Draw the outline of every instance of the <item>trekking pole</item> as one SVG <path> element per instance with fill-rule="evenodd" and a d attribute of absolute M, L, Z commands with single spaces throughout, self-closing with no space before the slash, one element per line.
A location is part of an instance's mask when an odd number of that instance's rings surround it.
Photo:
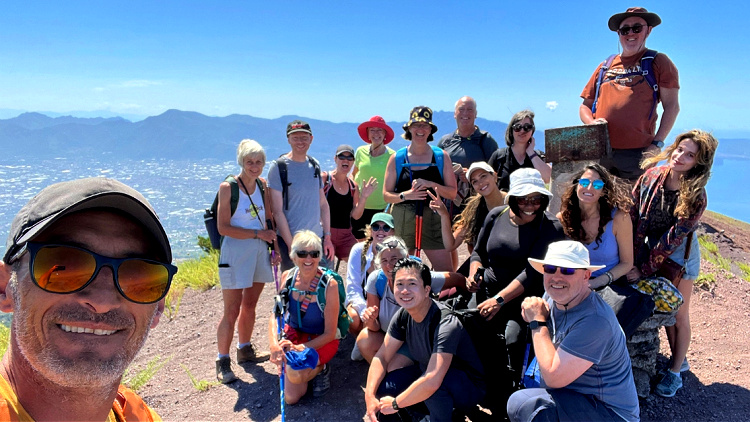
<path fill-rule="evenodd" d="M 416 204 L 415 213 L 415 256 L 419 258 L 421 255 L 422 231 L 423 224 L 423 220 L 424 202 L 419 200 Z"/>
<path fill-rule="evenodd" d="M 283 327 L 284 323 L 283 316 L 283 305 L 279 291 L 280 284 L 278 272 L 278 265 L 273 266 L 275 285 L 276 283 L 277 293 L 274 298 L 274 312 L 277 322 L 277 342 L 281 341 L 283 334 Z M 283 356 L 280 369 L 280 400 L 281 422 L 285 422 L 285 364 Z M 275 259 L 275 251 L 272 251 L 272 260 Z"/>

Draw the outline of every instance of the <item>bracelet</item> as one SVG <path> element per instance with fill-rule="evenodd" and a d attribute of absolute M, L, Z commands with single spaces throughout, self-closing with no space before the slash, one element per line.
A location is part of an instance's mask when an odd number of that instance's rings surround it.
<path fill-rule="evenodd" d="M 533 160 L 533 158 L 538 157 L 540 156 L 535 152 L 533 154 L 528 157 L 530 158 L 528 159 Z"/>
<path fill-rule="evenodd" d="M 254 232 L 254 238 L 257 239 L 258 237 L 258 230 L 253 230 Z"/>
<path fill-rule="evenodd" d="M 614 278 L 610 271 L 607 271 L 603 274 L 607 276 L 608 280 L 607 285 L 611 284 L 613 282 Z"/>

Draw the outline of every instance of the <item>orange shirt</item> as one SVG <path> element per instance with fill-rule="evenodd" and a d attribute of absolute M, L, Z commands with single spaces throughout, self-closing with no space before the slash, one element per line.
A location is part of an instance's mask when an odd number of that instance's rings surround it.
<path fill-rule="evenodd" d="M 605 74 L 600 88 L 599 97 L 594 118 L 603 118 L 607 119 L 611 147 L 617 149 L 632 149 L 648 147 L 654 138 L 658 116 L 656 112 L 648 119 L 653 106 L 653 89 L 641 75 L 617 79 L 617 75 L 622 75 L 632 72 L 640 72 L 640 60 L 643 54 L 624 58 L 619 55 L 615 57 L 610 67 Z M 678 72 L 672 61 L 664 53 L 659 53 L 651 63 L 659 88 L 679 88 Z M 604 63 L 603 61 L 595 70 L 581 94 L 582 99 L 595 99 L 596 84 L 600 68 Z"/>
<path fill-rule="evenodd" d="M 150 409 L 136 393 L 122 385 L 120 385 L 113 407 L 108 416 L 107 422 L 117 422 L 138 421 L 157 422 L 162 420 L 152 409 Z M 4 377 L 0 376 L 0 421 L 5 421 L 34 422 L 34 420 L 21 405 L 15 393 Z"/>

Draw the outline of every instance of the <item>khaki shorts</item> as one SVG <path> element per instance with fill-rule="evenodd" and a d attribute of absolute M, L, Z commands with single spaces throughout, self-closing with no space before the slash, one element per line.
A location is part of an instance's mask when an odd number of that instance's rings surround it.
<path fill-rule="evenodd" d="M 395 235 L 401 237 L 405 242 L 408 248 L 412 249 L 416 247 L 415 243 L 416 217 L 415 211 L 416 205 L 412 202 L 394 204 L 392 212 L 395 225 Z M 437 250 L 444 249 L 441 230 L 441 220 L 439 215 L 431 210 L 425 202 L 423 213 L 421 244 L 421 249 L 426 250 Z"/>

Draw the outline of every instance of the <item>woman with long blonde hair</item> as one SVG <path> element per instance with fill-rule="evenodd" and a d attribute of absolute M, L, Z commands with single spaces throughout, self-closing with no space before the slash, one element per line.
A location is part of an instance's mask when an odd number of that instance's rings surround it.
<path fill-rule="evenodd" d="M 630 213 L 634 229 L 634 252 L 635 266 L 627 275 L 629 281 L 633 282 L 655 274 L 665 260 L 670 258 L 687 269 L 678 286 L 684 301 L 677 314 L 675 326 L 666 328 L 672 356 L 668 369 L 654 391 L 661 396 L 672 397 L 682 385 L 680 373 L 689 369 L 686 359 L 691 333 L 689 318 L 689 303 L 694 281 L 698 276 L 700 268 L 700 250 L 696 236 L 692 236 L 689 257 L 685 258 L 688 236 L 695 231 L 707 204 L 705 187 L 710 177 L 710 172 L 718 142 L 712 135 L 702 130 L 695 129 L 678 135 L 674 143 L 658 155 L 645 159 L 641 166 L 648 169 L 639 179 L 632 190 L 634 203 Z M 654 167 L 658 162 L 667 160 L 665 165 Z"/>

